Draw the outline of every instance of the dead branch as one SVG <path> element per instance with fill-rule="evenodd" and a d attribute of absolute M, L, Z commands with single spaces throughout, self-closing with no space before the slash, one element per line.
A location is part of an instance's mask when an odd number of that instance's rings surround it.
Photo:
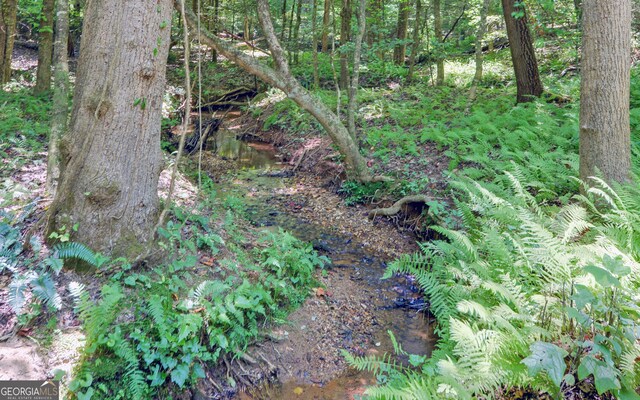
<path fill-rule="evenodd" d="M 395 202 L 392 206 L 384 208 L 379 208 L 369 211 L 369 218 L 374 218 L 379 215 L 386 216 L 391 216 L 395 215 L 401 211 L 403 205 L 410 203 L 423 203 L 425 204 L 433 200 L 431 198 L 425 195 L 413 195 L 409 196 L 406 196 Z"/>

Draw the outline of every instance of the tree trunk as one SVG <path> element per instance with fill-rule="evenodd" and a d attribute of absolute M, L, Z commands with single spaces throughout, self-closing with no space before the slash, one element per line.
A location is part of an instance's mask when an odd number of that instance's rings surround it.
<path fill-rule="evenodd" d="M 583 11 L 582 0 L 573 0 L 574 5 L 574 9 L 576 17 L 576 21 L 578 30 L 582 30 L 582 15 Z"/>
<path fill-rule="evenodd" d="M 214 2 L 214 9 L 213 26 L 213 30 L 212 32 L 217 35 L 217 34 L 219 30 L 220 12 L 220 0 L 213 0 Z M 216 49 L 212 49 L 212 62 L 215 64 L 217 61 L 217 53 Z"/>
<path fill-rule="evenodd" d="M 290 73 L 283 50 L 276 37 L 270 18 L 270 13 L 268 5 L 265 0 L 258 0 L 258 15 L 275 63 L 275 70 L 269 67 L 208 32 L 203 30 L 203 40 L 213 47 L 230 60 L 246 71 L 255 75 L 266 83 L 278 88 L 284 92 L 303 109 L 310 113 L 323 127 L 345 159 L 346 172 L 349 178 L 363 182 L 368 182 L 381 179 L 372 176 L 357 146 L 336 114 L 331 111 L 328 107 L 308 92 Z M 195 15 L 187 10 L 187 20 L 190 26 L 196 26 L 197 21 Z"/>
<path fill-rule="evenodd" d="M 416 13 L 414 27 L 413 32 L 412 45 L 411 52 L 409 60 L 409 70 L 407 76 L 407 83 L 412 81 L 415 68 L 415 63 L 416 57 L 420 44 L 420 29 L 422 9 L 421 0 L 416 0 Z"/>
<path fill-rule="evenodd" d="M 528 102 L 541 95 L 543 91 L 543 87 L 539 75 L 538 67 L 530 33 L 527 22 L 526 12 L 522 3 L 516 9 L 516 0 L 502 0 L 503 10 L 512 58 L 517 87 L 517 103 Z M 518 19 L 513 16 L 514 11 L 523 14 Z"/>
<path fill-rule="evenodd" d="M 399 4 L 398 15 L 398 19 L 396 29 L 396 40 L 403 42 L 395 46 L 394 51 L 394 63 L 397 65 L 403 65 L 405 61 L 406 49 L 406 45 L 404 42 L 407 36 L 408 22 L 409 10 L 410 4 L 409 0 L 402 0 Z"/>
<path fill-rule="evenodd" d="M 83 242 L 95 250 L 116 257 L 123 256 L 129 259 L 145 253 L 148 249 L 158 215 L 158 179 L 162 164 L 160 149 L 160 132 L 162 101 L 165 85 L 166 60 L 169 46 L 172 5 L 170 0 L 145 1 L 103 0 L 89 2 L 84 15 L 84 22 L 70 130 L 61 142 L 61 180 L 49 213 L 48 232 L 78 224 L 78 231 L 72 233 L 73 239 Z"/>
<path fill-rule="evenodd" d="M 44 0 L 42 14 L 40 22 L 39 35 L 38 60 L 36 84 L 34 90 L 34 94 L 40 94 L 49 90 L 51 86 L 51 70 L 53 46 L 53 26 L 54 16 L 55 0 Z"/>
<path fill-rule="evenodd" d="M 350 40 L 351 30 L 352 5 L 351 0 L 343 0 L 343 5 L 341 13 L 340 52 L 340 75 L 339 84 L 341 89 L 347 89 L 349 84 L 349 78 L 348 55 L 345 47 Z"/>
<path fill-rule="evenodd" d="M 68 124 L 69 77 L 68 56 L 67 47 L 69 32 L 69 5 L 68 0 L 57 0 L 56 3 L 57 10 L 56 15 L 54 51 L 54 88 L 51 124 L 51 130 L 49 142 L 46 187 L 50 194 L 55 194 L 60 176 L 60 158 L 59 143 L 60 139 L 66 133 Z"/>
<path fill-rule="evenodd" d="M 436 81 L 436 85 L 439 86 L 443 85 L 444 81 L 444 68 L 443 45 L 443 30 L 442 23 L 441 4 L 441 0 L 433 0 L 434 28 L 434 34 L 436 41 L 439 47 L 435 49 L 437 64 Z"/>
<path fill-rule="evenodd" d="M 323 53 L 328 53 L 329 49 L 329 43 L 328 36 L 330 25 L 330 19 L 332 0 L 324 0 L 323 24 L 322 27 L 321 48 Z"/>
<path fill-rule="evenodd" d="M 297 4 L 296 17 L 296 21 L 294 29 L 293 39 L 294 43 L 293 42 L 294 60 L 293 60 L 297 65 L 299 61 L 300 41 L 299 35 L 300 33 L 301 21 L 301 16 L 302 0 L 298 0 Z"/>
<path fill-rule="evenodd" d="M 348 122 L 347 126 L 349 133 L 354 141 L 357 143 L 355 120 L 355 116 L 357 105 L 357 100 L 356 96 L 359 83 L 359 70 L 362 48 L 362 44 L 366 28 L 366 0 L 360 0 L 357 16 L 358 20 L 358 30 L 356 36 L 355 43 L 353 69 L 352 79 L 349 87 L 348 96 L 347 118 Z"/>
<path fill-rule="evenodd" d="M 469 105 L 475 101 L 477 92 L 477 87 L 482 80 L 483 70 L 483 59 L 482 44 L 486 29 L 486 22 L 488 11 L 490 4 L 490 0 L 484 0 L 480 12 L 480 20 L 476 36 L 475 51 L 475 72 L 469 97 Z M 470 109 L 467 106 L 467 111 Z"/>
<path fill-rule="evenodd" d="M 0 84 L 8 82 L 11 77 L 11 66 L 13 47 L 15 38 L 17 13 L 17 0 L 1 0 L 0 31 Z"/>
<path fill-rule="evenodd" d="M 287 24 L 287 0 L 283 0 L 282 8 L 281 11 L 282 21 L 282 25 L 280 35 L 280 41 L 284 43 Z"/>
<path fill-rule="evenodd" d="M 580 177 L 584 180 L 600 172 L 607 181 L 625 182 L 629 179 L 630 165 L 630 96 L 631 4 L 630 0 L 585 0 L 583 19 L 582 65 L 580 124 Z"/>
<path fill-rule="evenodd" d="M 317 0 L 312 0 L 312 46 L 313 68 L 314 88 L 318 89 L 320 85 L 319 79 L 318 60 L 318 54 L 317 31 Z"/>

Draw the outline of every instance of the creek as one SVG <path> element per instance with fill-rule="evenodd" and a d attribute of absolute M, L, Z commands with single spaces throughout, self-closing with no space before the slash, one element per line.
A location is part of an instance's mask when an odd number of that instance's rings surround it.
<path fill-rule="evenodd" d="M 233 120 L 227 120 L 215 136 L 218 157 L 233 161 L 237 169 L 245 172 L 236 174 L 231 187 L 219 189 L 242 197 L 246 204 L 246 216 L 253 225 L 267 229 L 284 229 L 303 241 L 311 242 L 317 251 L 332 261 L 324 275 L 322 296 L 313 296 L 300 309 L 292 314 L 282 329 L 288 335 L 284 343 L 273 345 L 272 360 L 278 370 L 278 378 L 254 390 L 237 394 L 235 399 L 350 399 L 363 392 L 365 387 L 375 383 L 375 377 L 371 373 L 359 372 L 347 368 L 339 352 L 343 348 L 361 355 L 393 353 L 394 348 L 388 332 L 392 332 L 398 342 L 407 353 L 429 356 L 437 340 L 433 333 L 428 319 L 423 311 L 426 307 L 411 277 L 399 276 L 381 280 L 388 261 L 354 238 L 300 216 L 296 211 L 295 197 L 288 195 L 292 179 L 284 172 L 288 167 L 279 162 L 276 149 L 268 144 L 238 140 L 238 129 L 233 129 Z M 335 308 L 349 309 L 342 314 L 336 314 Z"/>

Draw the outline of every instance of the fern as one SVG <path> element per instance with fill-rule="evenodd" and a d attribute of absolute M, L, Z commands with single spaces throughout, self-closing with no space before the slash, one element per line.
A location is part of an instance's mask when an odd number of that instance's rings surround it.
<path fill-rule="evenodd" d="M 98 265 L 96 256 L 94 252 L 86 246 L 80 243 L 74 242 L 67 242 L 65 243 L 60 243 L 56 244 L 53 248 L 54 253 L 58 258 L 65 259 L 71 259 L 73 258 L 81 260 L 91 265 L 92 266 L 97 267 Z"/>

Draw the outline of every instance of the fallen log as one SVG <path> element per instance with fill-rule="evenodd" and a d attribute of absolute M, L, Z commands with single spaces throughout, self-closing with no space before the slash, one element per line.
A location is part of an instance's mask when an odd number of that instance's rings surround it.
<path fill-rule="evenodd" d="M 368 214 L 369 218 L 374 218 L 377 216 L 392 216 L 398 214 L 402 209 L 405 204 L 412 203 L 421 203 L 425 204 L 433 200 L 433 199 L 425 195 L 409 195 L 411 196 L 406 196 L 395 202 L 392 206 L 384 208 L 379 208 L 371 210 Z"/>

